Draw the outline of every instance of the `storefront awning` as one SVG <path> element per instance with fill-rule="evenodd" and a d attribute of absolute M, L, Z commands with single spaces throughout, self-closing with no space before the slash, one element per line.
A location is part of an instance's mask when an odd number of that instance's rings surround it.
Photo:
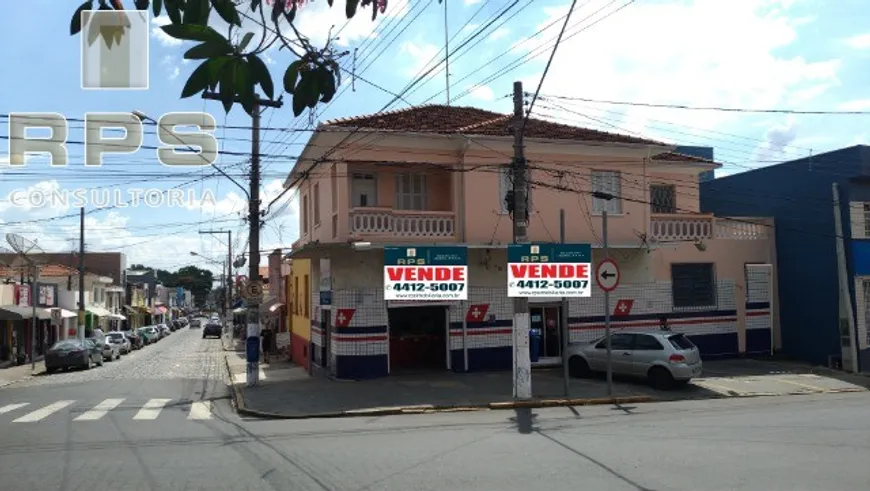
<path fill-rule="evenodd" d="M 0 306 L 0 320 L 22 320 L 31 319 L 33 316 L 33 310 L 31 307 L 9 306 Z M 37 308 L 36 310 L 37 318 L 41 320 L 51 320 L 51 315 L 49 310 L 42 308 Z"/>
<path fill-rule="evenodd" d="M 124 315 L 118 314 L 111 314 L 109 317 L 112 319 L 117 320 L 126 321 L 127 319 Z"/>
<path fill-rule="evenodd" d="M 140 306 L 134 306 L 135 312 L 143 314 L 150 314 L 150 310 L 146 307 Z"/>
<path fill-rule="evenodd" d="M 165 307 L 161 306 L 157 306 L 153 308 L 152 315 L 161 315 L 166 314 L 169 310 Z"/>
<path fill-rule="evenodd" d="M 248 308 L 244 307 L 240 307 L 235 309 L 232 312 L 235 314 L 241 314 L 246 312 Z"/>
<path fill-rule="evenodd" d="M 130 313 L 135 313 L 137 312 L 132 306 L 128 305 L 124 305 L 123 308 L 126 311 Z"/>
<path fill-rule="evenodd" d="M 86 311 L 94 315 L 101 317 L 109 317 L 113 314 L 111 312 L 101 307 L 93 306 L 89 306 L 91 307 L 86 307 Z"/>

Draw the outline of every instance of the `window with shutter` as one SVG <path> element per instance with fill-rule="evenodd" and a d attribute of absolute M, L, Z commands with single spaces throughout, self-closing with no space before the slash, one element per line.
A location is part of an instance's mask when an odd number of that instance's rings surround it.
<path fill-rule="evenodd" d="M 676 189 L 675 185 L 663 184 L 654 184 L 650 186 L 650 205 L 652 213 L 656 213 L 671 214 L 676 213 Z"/>
<path fill-rule="evenodd" d="M 678 308 L 705 307 L 713 307 L 717 305 L 716 296 L 714 265 L 710 263 L 682 263 L 671 265 L 673 307 Z"/>
<path fill-rule="evenodd" d="M 396 174 L 396 208 L 400 210 L 427 210 L 427 183 L 425 174 L 408 173 Z"/>

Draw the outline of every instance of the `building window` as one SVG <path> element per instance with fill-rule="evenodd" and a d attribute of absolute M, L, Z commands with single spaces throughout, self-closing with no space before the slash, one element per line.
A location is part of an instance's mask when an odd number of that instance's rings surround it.
<path fill-rule="evenodd" d="M 870 237 L 870 203 L 863 203 L 863 219 L 864 237 Z"/>
<path fill-rule="evenodd" d="M 678 308 L 707 307 L 717 306 L 716 295 L 714 265 L 710 263 L 683 263 L 671 265 L 673 307 Z"/>
<path fill-rule="evenodd" d="M 304 317 L 309 318 L 310 309 L 311 301 L 311 296 L 309 279 L 308 275 L 304 275 L 304 297 L 303 299 L 304 303 L 303 307 Z"/>
<path fill-rule="evenodd" d="M 308 196 L 303 196 L 302 205 L 302 233 L 305 234 L 309 232 L 309 226 L 308 203 Z"/>
<path fill-rule="evenodd" d="M 320 224 L 320 202 L 319 195 L 320 197 L 319 188 L 319 184 L 314 184 L 313 189 L 313 215 L 314 225 L 316 226 Z"/>
<path fill-rule="evenodd" d="M 427 183 L 425 174 L 406 173 L 396 175 L 396 208 L 400 210 L 426 210 L 427 206 Z"/>
<path fill-rule="evenodd" d="M 377 193 L 378 183 L 375 174 L 353 173 L 351 187 L 352 200 L 351 207 L 373 207 L 377 206 Z"/>
<path fill-rule="evenodd" d="M 598 192 L 607 193 L 613 196 L 613 199 L 607 200 L 593 197 L 593 213 L 599 213 L 606 212 L 612 214 L 622 214 L 621 185 L 621 176 L 619 171 L 606 171 L 592 170 L 592 192 Z"/>
<path fill-rule="evenodd" d="M 299 294 L 299 276 L 294 276 L 293 296 L 294 300 L 294 304 L 293 309 L 294 315 L 300 315 L 299 307 L 300 303 Z"/>
<path fill-rule="evenodd" d="M 668 184 L 654 184 L 650 186 L 650 199 L 651 213 L 672 214 L 676 213 L 676 186 Z"/>

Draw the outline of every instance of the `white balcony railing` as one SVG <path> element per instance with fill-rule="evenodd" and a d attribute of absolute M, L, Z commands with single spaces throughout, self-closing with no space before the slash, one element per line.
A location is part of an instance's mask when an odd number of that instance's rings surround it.
<path fill-rule="evenodd" d="M 769 227 L 762 218 L 723 218 L 710 215 L 683 215 L 653 214 L 650 219 L 650 238 L 655 241 L 693 241 L 705 239 L 746 240 L 759 240 L 766 239 L 770 236 Z"/>
<path fill-rule="evenodd" d="M 456 237 L 455 216 L 452 212 L 418 211 L 395 210 L 386 208 L 356 208 L 351 211 L 350 218 L 350 234 L 357 236 L 374 236 L 416 238 L 436 238 L 446 239 Z"/>

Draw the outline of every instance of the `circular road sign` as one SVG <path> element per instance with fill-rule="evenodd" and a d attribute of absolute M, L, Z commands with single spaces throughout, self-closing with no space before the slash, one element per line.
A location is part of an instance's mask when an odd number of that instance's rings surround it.
<path fill-rule="evenodd" d="M 620 278 L 620 273 L 617 263 L 611 259 L 605 259 L 599 263 L 596 272 L 596 281 L 600 289 L 606 292 L 609 292 L 615 290 L 619 284 Z"/>
<path fill-rule="evenodd" d="M 261 283 L 257 282 L 248 282 L 245 286 L 245 291 L 247 299 L 253 299 L 262 297 L 263 292 L 263 288 Z"/>

